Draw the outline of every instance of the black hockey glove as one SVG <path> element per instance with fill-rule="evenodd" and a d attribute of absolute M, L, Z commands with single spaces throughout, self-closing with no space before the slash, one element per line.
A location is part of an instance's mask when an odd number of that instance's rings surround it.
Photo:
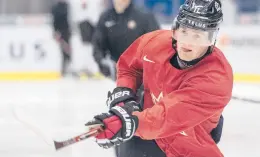
<path fill-rule="evenodd" d="M 131 114 L 135 111 L 141 111 L 139 105 L 135 101 L 131 101 L 124 104 L 125 103 L 120 103 L 120 104 L 116 106 L 111 108 L 111 110 L 107 113 L 103 113 L 99 115 L 95 116 L 93 121 L 87 123 L 86 126 L 98 124 L 102 124 L 104 127 L 104 131 L 96 135 L 96 141 L 99 146 L 107 149 L 116 145 L 118 145 L 131 139 L 136 131 L 138 126 L 138 118 Z"/>
<path fill-rule="evenodd" d="M 125 87 L 116 87 L 111 94 L 110 90 L 108 93 L 108 98 L 106 102 L 106 103 L 109 109 L 110 109 L 115 106 L 121 102 L 124 102 L 125 103 L 129 101 L 134 101 L 136 100 L 136 96 L 132 89 Z"/>

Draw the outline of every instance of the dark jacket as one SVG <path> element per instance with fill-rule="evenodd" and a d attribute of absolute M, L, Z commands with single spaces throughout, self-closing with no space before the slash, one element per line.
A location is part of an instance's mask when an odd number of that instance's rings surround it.
<path fill-rule="evenodd" d="M 97 27 L 93 36 L 94 53 L 94 57 L 98 64 L 100 64 L 100 61 L 104 58 L 107 53 L 111 55 L 111 59 L 117 62 L 120 56 L 128 47 L 134 41 L 143 34 L 159 29 L 159 25 L 155 18 L 152 14 L 140 11 L 131 4 L 130 5 L 123 14 L 117 14 L 114 8 L 108 10 L 102 14 L 99 20 Z"/>
<path fill-rule="evenodd" d="M 54 31 L 59 31 L 57 32 L 63 33 L 70 32 L 70 30 L 68 18 L 68 4 L 65 2 L 60 2 L 56 3 L 52 8 L 52 10 L 51 14 L 52 12 L 53 22 L 53 27 Z"/>

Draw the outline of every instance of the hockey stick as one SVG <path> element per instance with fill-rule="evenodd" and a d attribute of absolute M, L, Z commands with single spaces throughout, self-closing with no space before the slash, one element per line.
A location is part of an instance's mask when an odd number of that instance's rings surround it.
<path fill-rule="evenodd" d="M 12 112 L 16 120 L 20 122 L 22 124 L 27 128 L 32 131 L 45 142 L 45 143 L 53 148 L 53 147 L 57 150 L 81 141 L 89 138 L 94 136 L 100 132 L 104 131 L 103 130 L 103 128 L 101 124 L 88 126 L 87 129 L 87 130 L 89 130 L 82 134 L 69 139 L 64 141 L 57 141 L 53 140 L 51 136 L 45 132 L 43 132 L 37 124 L 37 123 L 32 120 L 32 118 L 29 118 L 24 115 L 22 115 L 22 112 L 19 112 L 17 107 L 13 105 L 12 106 Z"/>
<path fill-rule="evenodd" d="M 60 149 L 68 146 L 81 141 L 87 139 L 91 137 L 93 137 L 99 133 L 103 131 L 102 126 L 103 125 L 92 125 L 94 126 L 89 126 L 91 127 L 88 132 L 82 134 L 75 137 L 71 138 L 67 140 L 61 141 L 57 142 L 59 141 L 54 141 L 55 149 L 58 150 Z"/>
<path fill-rule="evenodd" d="M 260 104 L 260 100 L 255 100 L 247 98 L 244 98 L 236 96 L 232 96 L 232 99 L 242 101 L 251 103 Z"/>
<path fill-rule="evenodd" d="M 27 118 L 26 117 L 26 116 L 21 114 L 21 112 L 19 112 L 17 107 L 13 105 L 12 106 L 12 112 L 15 119 L 22 124 L 27 128 L 32 131 L 39 137 L 48 145 L 52 147 L 53 147 L 51 140 L 52 142 L 52 140 L 46 133 L 42 132 L 39 126 L 36 125 L 38 124 L 31 119 Z"/>

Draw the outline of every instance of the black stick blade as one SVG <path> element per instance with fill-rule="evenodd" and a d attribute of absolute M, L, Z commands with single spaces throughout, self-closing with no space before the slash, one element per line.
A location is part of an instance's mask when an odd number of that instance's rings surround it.
<path fill-rule="evenodd" d="M 67 145 L 65 145 L 61 142 L 54 141 L 55 149 L 58 150 L 66 146 Z"/>

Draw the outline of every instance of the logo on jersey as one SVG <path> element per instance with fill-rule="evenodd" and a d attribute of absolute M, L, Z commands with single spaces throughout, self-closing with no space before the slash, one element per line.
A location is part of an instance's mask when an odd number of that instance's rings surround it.
<path fill-rule="evenodd" d="M 128 20 L 127 27 L 130 29 L 135 29 L 137 25 L 135 21 L 134 20 L 130 20 L 129 22 Z"/>
<path fill-rule="evenodd" d="M 156 104 L 163 98 L 163 94 L 161 91 L 160 93 L 157 98 L 152 92 L 151 95 L 152 99 L 154 104 Z"/>
<path fill-rule="evenodd" d="M 105 26 L 109 28 L 110 27 L 114 26 L 116 24 L 115 21 L 106 21 L 105 24 Z"/>
<path fill-rule="evenodd" d="M 181 132 L 179 133 L 184 136 L 189 136 L 183 131 Z"/>
<path fill-rule="evenodd" d="M 160 92 L 157 98 L 152 92 L 151 95 L 152 99 L 154 104 L 157 104 L 163 97 L 163 92 Z M 186 132 L 182 131 L 180 132 L 179 133 L 184 136 L 188 136 Z"/>
<path fill-rule="evenodd" d="M 147 58 L 146 54 L 143 58 L 143 60 L 151 63 L 155 63 L 155 62 Z"/>

